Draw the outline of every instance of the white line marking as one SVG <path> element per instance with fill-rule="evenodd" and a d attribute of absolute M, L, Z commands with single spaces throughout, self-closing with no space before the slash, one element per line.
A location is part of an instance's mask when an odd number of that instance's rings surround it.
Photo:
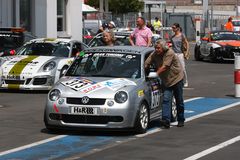
<path fill-rule="evenodd" d="M 192 98 L 185 100 L 184 99 L 184 103 L 196 100 L 204 98 L 205 97 L 194 97 L 196 98 Z"/>
<path fill-rule="evenodd" d="M 61 136 L 57 136 L 50 138 L 40 141 L 27 145 L 20 147 L 5 151 L 1 152 L 0 151 L 0 156 L 1 156 L 11 153 L 15 152 L 29 148 L 42 144 L 52 141 L 66 137 L 68 135 L 59 135 Z"/>
<path fill-rule="evenodd" d="M 194 90 L 194 88 L 182 88 L 185 90 Z"/>
<path fill-rule="evenodd" d="M 139 134 L 134 137 L 144 137 L 151 134 L 161 131 L 163 129 L 157 128 L 155 129 L 153 129 L 143 134 Z"/>
<path fill-rule="evenodd" d="M 231 139 L 215 146 L 203 151 L 196 154 L 192 156 L 185 159 L 183 160 L 196 160 L 207 155 L 212 153 L 225 147 L 227 147 L 227 146 L 237 142 L 238 141 L 240 141 L 240 136 L 238 136 L 236 137 Z"/>

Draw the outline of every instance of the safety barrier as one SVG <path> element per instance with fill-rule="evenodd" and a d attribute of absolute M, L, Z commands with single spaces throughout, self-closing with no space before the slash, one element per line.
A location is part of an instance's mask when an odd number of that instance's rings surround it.
<path fill-rule="evenodd" d="M 235 66 L 234 70 L 235 68 L 234 72 L 234 76 L 235 90 L 235 97 L 240 97 L 240 53 L 235 53 L 235 57 L 234 66 Z"/>

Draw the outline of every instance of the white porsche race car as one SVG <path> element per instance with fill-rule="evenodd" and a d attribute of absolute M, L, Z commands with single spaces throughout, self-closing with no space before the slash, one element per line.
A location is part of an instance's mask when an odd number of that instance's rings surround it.
<path fill-rule="evenodd" d="M 59 79 L 64 73 L 72 62 L 76 55 L 81 53 L 80 52 L 88 46 L 80 42 L 75 40 L 65 39 L 45 39 L 41 38 L 32 40 L 23 45 L 17 52 L 15 56 L 3 57 L 0 61 L 0 65 L 2 72 L 2 84 L 0 88 L 9 89 L 34 90 L 47 90 L 51 89 L 52 85 L 59 80 Z"/>

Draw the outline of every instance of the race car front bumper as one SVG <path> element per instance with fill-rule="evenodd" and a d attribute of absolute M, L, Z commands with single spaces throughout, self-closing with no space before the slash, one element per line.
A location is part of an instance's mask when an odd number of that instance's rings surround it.
<path fill-rule="evenodd" d="M 1 88 L 6 89 L 12 89 L 29 90 L 50 90 L 54 83 L 54 78 L 56 77 L 50 76 L 38 76 L 29 78 L 31 77 L 29 77 L 24 79 L 21 79 L 17 77 L 9 77 L 7 78 L 3 77 L 2 82 Z"/>

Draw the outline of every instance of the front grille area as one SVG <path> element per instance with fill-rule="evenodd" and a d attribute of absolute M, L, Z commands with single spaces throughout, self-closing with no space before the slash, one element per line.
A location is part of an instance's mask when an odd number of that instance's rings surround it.
<path fill-rule="evenodd" d="M 35 78 L 33 82 L 33 85 L 43 85 L 47 83 L 47 78 Z"/>
<path fill-rule="evenodd" d="M 27 79 L 25 84 L 27 85 L 31 82 L 32 78 L 29 78 Z"/>
<path fill-rule="evenodd" d="M 87 105 L 104 105 L 106 100 L 106 99 L 91 98 L 90 98 L 88 103 L 86 104 L 82 103 L 82 98 L 73 98 L 69 97 L 68 99 L 67 97 L 67 104 L 72 104 Z"/>
<path fill-rule="evenodd" d="M 23 80 L 5 80 L 5 83 L 8 84 L 16 84 L 23 85 L 25 81 Z"/>
<path fill-rule="evenodd" d="M 240 49 L 229 48 L 228 47 L 224 53 L 223 51 L 222 57 L 228 59 L 234 59 L 235 58 L 234 55 L 234 51 L 236 53 L 240 53 Z"/>
<path fill-rule="evenodd" d="M 61 120 L 66 123 L 74 123 L 91 124 L 106 124 L 110 122 L 121 122 L 123 121 L 123 117 L 119 116 L 96 116 L 80 115 L 74 115 L 60 114 L 56 114 L 52 113 L 48 116 L 53 120 Z"/>

